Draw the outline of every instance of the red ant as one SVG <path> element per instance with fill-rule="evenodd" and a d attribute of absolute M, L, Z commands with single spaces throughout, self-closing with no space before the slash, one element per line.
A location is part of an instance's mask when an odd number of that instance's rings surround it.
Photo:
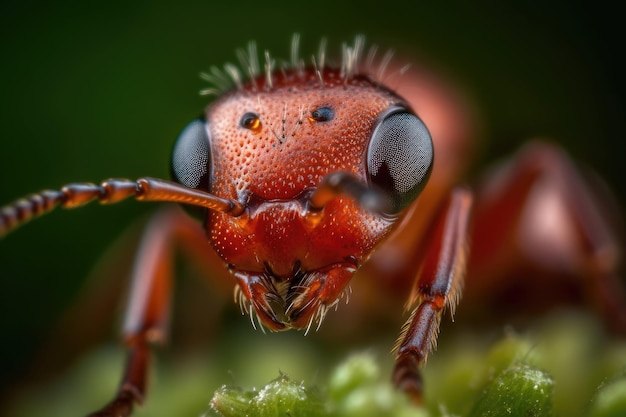
<path fill-rule="evenodd" d="M 591 190 L 566 155 L 554 146 L 535 142 L 475 192 L 457 185 L 466 146 L 431 134 L 424 120 L 442 128 L 435 114 L 422 118 L 415 112 L 429 106 L 415 91 L 420 81 L 396 67 L 389 53 L 378 59 L 375 47 L 366 52 L 360 36 L 352 46 L 343 45 L 341 65 L 328 64 L 324 45 L 308 66 L 299 57 L 297 36 L 293 39 L 290 63 L 279 64 L 266 52 L 261 66 L 254 44 L 238 55 L 245 75 L 232 64 L 204 75 L 215 87 L 204 92 L 220 95 L 203 114 L 183 129 L 174 146 L 171 164 L 173 182 L 148 177 L 133 181 L 112 178 L 99 184 L 70 184 L 57 191 L 45 191 L 10 204 L 0 211 L 0 236 L 57 206 L 75 208 L 95 199 L 108 205 L 132 197 L 141 201 L 175 202 L 204 209 L 204 228 L 178 212 L 162 213 L 148 226 L 138 254 L 124 330 L 128 360 L 121 384 L 113 400 L 93 416 L 128 416 L 144 398 L 151 344 L 165 340 L 170 293 L 169 252 L 172 239 L 202 248 L 208 240 L 237 282 L 236 299 L 253 320 L 272 331 L 319 328 L 327 313 L 345 296 L 350 279 L 373 254 L 368 271 L 412 284 L 407 304 L 410 314 L 396 343 L 393 382 L 417 402 L 421 401 L 422 383 L 419 370 L 435 346 L 443 310 L 456 308 L 467 270 L 468 282 L 489 281 L 531 264 L 535 277 L 576 268 L 585 279 L 586 289 L 618 331 L 626 329 L 625 296 L 618 277 L 619 245 Z M 547 212 L 526 216 L 548 197 L 567 209 L 566 219 L 551 225 L 560 232 L 567 231 L 567 239 L 555 234 L 547 245 L 540 229 L 534 226 Z M 384 81 L 390 71 L 399 78 L 395 87 Z M 392 253 L 400 247 L 406 252 L 400 257 Z"/>

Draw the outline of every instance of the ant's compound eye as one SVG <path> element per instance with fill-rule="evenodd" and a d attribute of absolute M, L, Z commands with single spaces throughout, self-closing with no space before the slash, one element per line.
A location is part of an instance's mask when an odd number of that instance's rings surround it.
<path fill-rule="evenodd" d="M 240 121 L 241 126 L 254 132 L 258 132 L 261 127 L 261 122 L 259 117 L 257 114 L 250 112 L 246 112 L 242 117 Z"/>
<path fill-rule="evenodd" d="M 325 107 L 320 107 L 311 112 L 310 120 L 312 121 L 321 122 L 329 121 L 333 119 L 334 117 L 334 111 L 331 107 L 323 106 Z"/>
<path fill-rule="evenodd" d="M 194 120 L 187 125 L 177 139 L 173 148 L 171 162 L 171 175 L 174 181 L 191 188 L 209 191 L 210 162 L 210 148 L 208 128 L 208 123 L 204 120 L 199 118 Z"/>
<path fill-rule="evenodd" d="M 403 108 L 395 108 L 390 111 L 384 113 L 374 130 L 370 141 L 367 156 L 367 168 L 370 181 L 377 186 L 389 193 L 393 200 L 394 212 L 399 212 L 415 200 L 424 187 L 432 170 L 434 153 L 431 137 L 428 130 L 422 121 L 416 116 Z"/>

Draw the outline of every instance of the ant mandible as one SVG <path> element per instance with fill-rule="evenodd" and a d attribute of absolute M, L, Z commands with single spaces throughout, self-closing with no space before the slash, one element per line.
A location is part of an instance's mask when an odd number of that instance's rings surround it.
<path fill-rule="evenodd" d="M 338 67 L 328 63 L 324 44 L 308 66 L 299 56 L 298 36 L 293 37 L 290 62 L 278 63 L 266 52 L 261 67 L 254 44 L 239 53 L 242 70 L 230 63 L 203 76 L 215 86 L 204 93 L 219 95 L 202 116 L 186 126 L 174 145 L 171 163 L 173 182 L 152 178 L 136 180 L 111 179 L 98 184 L 72 183 L 56 191 L 43 191 L 10 204 L 0 211 L 0 236 L 58 206 L 73 208 L 95 200 L 108 205 L 132 197 L 140 201 L 176 202 L 205 209 L 204 228 L 178 212 L 161 215 L 148 226 L 138 254 L 123 332 L 129 356 L 120 386 L 113 400 L 92 416 L 128 416 L 144 398 L 151 344 L 165 340 L 170 292 L 168 253 L 171 240 L 202 244 L 208 240 L 236 281 L 236 299 L 253 320 L 273 331 L 319 328 L 328 311 L 343 298 L 351 279 L 383 240 L 393 241 L 408 230 L 422 229 L 417 244 L 410 246 L 406 262 L 394 265 L 394 274 L 413 281 L 407 303 L 409 315 L 396 344 L 393 382 L 416 402 L 421 401 L 422 383 L 419 370 L 435 346 L 443 310 L 455 311 L 466 273 L 488 276 L 501 272 L 508 260 L 502 255 L 497 269 L 489 269 L 490 260 L 507 246 L 507 232 L 520 226 L 525 199 L 541 178 L 549 178 L 570 211 L 576 236 L 573 260 L 584 267 L 597 300 L 602 300 L 603 313 L 622 331 L 626 328 L 623 293 L 617 274 L 618 244 L 585 183 L 564 153 L 547 144 L 531 144 L 498 178 L 497 185 L 484 187 L 475 198 L 469 188 L 454 185 L 456 168 L 451 162 L 451 147 L 433 137 L 416 111 L 415 99 L 401 83 L 394 89 L 384 82 L 392 64 L 390 53 L 378 58 L 375 46 L 365 52 L 363 38 L 358 36 L 352 46 L 342 46 L 342 60 Z"/>

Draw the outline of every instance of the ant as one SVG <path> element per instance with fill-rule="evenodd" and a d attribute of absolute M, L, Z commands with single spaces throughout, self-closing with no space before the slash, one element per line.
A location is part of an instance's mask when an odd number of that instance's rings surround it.
<path fill-rule="evenodd" d="M 203 248 L 208 241 L 236 282 L 235 296 L 243 311 L 250 314 L 253 325 L 273 331 L 318 329 L 327 313 L 346 297 L 352 277 L 371 258 L 367 271 L 411 283 L 407 302 L 408 318 L 395 345 L 394 384 L 418 404 L 423 390 L 420 370 L 436 343 L 443 312 L 457 307 L 466 275 L 468 283 L 493 281 L 525 265 L 537 265 L 534 276 L 554 275 L 554 269 L 578 269 L 590 298 L 618 331 L 626 332 L 625 294 L 618 273 L 620 246 L 591 187 L 560 148 L 544 143 L 529 144 L 512 161 L 473 191 L 458 182 L 466 146 L 432 134 L 417 109 L 426 112 L 427 103 L 413 91 L 417 82 L 404 67 L 398 67 L 388 52 L 379 58 L 376 46 L 366 50 L 363 37 L 357 37 L 353 45 L 343 45 L 340 65 L 335 65 L 327 58 L 325 41 L 308 65 L 299 55 L 299 36 L 293 36 L 290 61 L 278 62 L 266 51 L 262 65 L 254 44 L 238 52 L 241 67 L 229 64 L 203 75 L 213 86 L 203 92 L 219 96 L 206 109 L 203 116 L 188 123 L 174 144 L 171 162 L 172 181 L 153 178 L 107 180 L 99 184 L 77 183 L 31 195 L 0 210 L 0 236 L 56 207 L 75 208 L 94 200 L 107 205 L 131 198 L 141 201 L 173 202 L 202 209 L 204 228 L 178 211 L 161 212 L 147 227 L 137 257 L 123 333 L 129 356 L 120 386 L 112 401 L 91 416 L 128 416 L 144 400 L 151 345 L 166 340 L 171 288 L 169 255 L 172 241 Z M 546 196 L 566 208 L 565 219 L 555 219 L 550 226 L 556 231 L 546 243 L 540 220 L 547 213 L 535 211 Z M 393 88 L 386 80 L 391 71 L 399 80 Z M 406 252 L 401 260 L 391 252 L 400 246 Z M 431 115 L 432 125 L 442 125 Z"/>

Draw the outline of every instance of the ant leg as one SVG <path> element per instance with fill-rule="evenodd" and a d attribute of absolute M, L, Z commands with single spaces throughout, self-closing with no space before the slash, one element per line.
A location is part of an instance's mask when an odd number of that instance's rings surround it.
<path fill-rule="evenodd" d="M 131 414 L 134 404 L 142 404 L 145 395 L 147 375 L 151 353 L 149 348 L 153 344 L 164 343 L 167 337 L 172 279 L 171 279 L 173 244 L 178 243 L 197 248 L 208 248 L 208 243 L 202 227 L 180 210 L 169 210 L 160 211 L 151 219 L 143 236 L 133 271 L 133 277 L 123 331 L 123 338 L 128 350 L 127 361 L 120 385 L 114 399 L 100 410 L 90 415 L 90 417 L 125 417 Z"/>
<path fill-rule="evenodd" d="M 626 335 L 626 292 L 619 272 L 622 250 L 618 236 L 619 216 L 603 184 L 591 177 L 586 177 L 560 148 L 546 143 L 535 142 L 524 147 L 513 160 L 486 178 L 477 190 L 472 236 L 472 249 L 469 264 L 466 296 L 484 298 L 491 291 L 500 291 L 489 299 L 503 302 L 504 306 L 516 310 L 544 310 L 558 302 L 589 302 L 594 306 L 613 330 Z"/>
<path fill-rule="evenodd" d="M 395 349 L 396 355 L 393 379 L 396 386 L 408 394 L 415 403 L 422 403 L 422 382 L 419 369 L 426 361 L 428 353 L 435 348 L 442 312 L 448 306 L 453 314 L 459 299 L 464 277 L 468 249 L 467 242 L 468 225 L 472 203 L 472 196 L 468 189 L 458 188 L 453 190 L 436 220 L 432 225 L 429 242 L 425 250 L 424 259 L 407 305 L 410 309 L 417 304 L 403 328 Z"/>

